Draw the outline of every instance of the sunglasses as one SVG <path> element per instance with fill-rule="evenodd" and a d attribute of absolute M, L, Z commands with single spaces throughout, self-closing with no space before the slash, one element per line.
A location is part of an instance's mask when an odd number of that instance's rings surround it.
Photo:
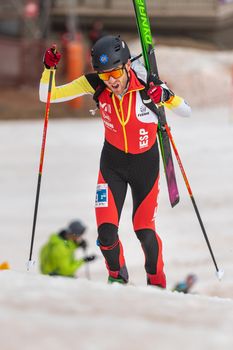
<path fill-rule="evenodd" d="M 114 77 L 112 78 L 117 79 L 121 77 L 124 73 L 124 67 L 114 70 L 108 72 L 98 73 L 99 78 L 104 81 L 108 81 L 110 77 Z"/>

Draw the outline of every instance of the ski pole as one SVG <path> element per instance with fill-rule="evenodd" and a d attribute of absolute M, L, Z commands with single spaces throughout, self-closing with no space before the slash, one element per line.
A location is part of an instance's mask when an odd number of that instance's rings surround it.
<path fill-rule="evenodd" d="M 176 146 L 169 127 L 168 124 L 165 124 L 165 128 L 169 137 L 179 166 L 185 183 L 196 214 L 203 233 L 205 239 L 216 270 L 216 274 L 219 280 L 223 277 L 224 271 L 219 269 L 217 265 L 216 260 L 213 253 L 207 234 L 202 220 L 197 206 L 194 197 L 187 177 L 183 166 Z"/>
<path fill-rule="evenodd" d="M 35 204 L 34 210 L 33 221 L 31 240 L 30 249 L 29 259 L 27 265 L 27 270 L 29 270 L 31 266 L 33 266 L 35 262 L 33 261 L 32 260 L 33 244 L 34 244 L 35 231 L 37 219 L 38 208 L 40 192 L 41 183 L 43 167 L 45 149 L 46 141 L 47 131 L 49 116 L 50 104 L 51 98 L 52 84 L 54 72 L 54 68 L 50 68 L 48 91 L 47 99 L 45 111 L 44 124 L 43 132 L 41 149 L 40 156 L 39 171 L 37 185 Z M 53 50 L 56 50 L 56 46 L 54 44 L 53 46 Z"/>

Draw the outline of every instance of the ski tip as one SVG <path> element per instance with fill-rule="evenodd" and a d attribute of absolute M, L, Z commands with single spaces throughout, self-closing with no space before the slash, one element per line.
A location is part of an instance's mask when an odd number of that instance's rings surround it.
<path fill-rule="evenodd" d="M 10 269 L 10 265 L 7 261 L 3 261 L 5 262 L 0 263 L 0 270 L 9 270 Z"/>
<path fill-rule="evenodd" d="M 219 279 L 220 282 L 223 277 L 224 275 L 224 270 L 220 270 L 222 269 L 216 271 L 217 278 Z"/>
<path fill-rule="evenodd" d="M 178 193 L 174 194 L 176 195 L 171 196 L 169 192 L 170 203 L 172 208 L 173 208 L 180 202 L 180 198 Z"/>

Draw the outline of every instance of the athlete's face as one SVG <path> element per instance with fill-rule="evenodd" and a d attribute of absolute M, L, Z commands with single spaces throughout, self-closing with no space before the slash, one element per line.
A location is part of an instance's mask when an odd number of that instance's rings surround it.
<path fill-rule="evenodd" d="M 109 75 L 110 76 L 104 76 L 104 82 L 109 89 L 115 94 L 118 95 L 122 94 L 125 90 L 128 82 L 128 76 L 131 64 L 130 59 L 124 66 L 120 66 L 113 70 L 102 72 L 103 73 L 109 73 Z M 107 79 L 109 80 L 105 80 L 105 79 Z"/>

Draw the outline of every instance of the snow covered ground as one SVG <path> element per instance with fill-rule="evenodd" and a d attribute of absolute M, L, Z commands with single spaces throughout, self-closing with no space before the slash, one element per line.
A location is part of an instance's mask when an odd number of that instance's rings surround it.
<path fill-rule="evenodd" d="M 233 319 L 233 184 L 233 126 L 230 106 L 216 106 L 205 108 L 194 108 L 192 118 L 185 119 L 168 112 L 168 118 L 174 138 L 186 171 L 214 253 L 219 267 L 226 271 L 221 283 L 215 276 L 215 269 L 178 167 L 177 172 L 181 201 L 174 209 L 170 208 L 164 176 L 161 167 L 161 187 L 159 207 L 157 218 L 157 230 L 163 240 L 168 289 L 164 291 L 146 286 L 143 256 L 140 245 L 133 232 L 131 221 L 131 198 L 129 193 L 125 204 L 119 233 L 123 243 L 131 280 L 135 286 L 110 286 L 106 284 L 106 273 L 103 259 L 95 245 L 96 233 L 94 211 L 94 200 L 99 158 L 103 139 L 103 128 L 100 119 L 76 120 L 72 119 L 54 120 L 52 107 L 49 125 L 33 256 L 37 265 L 29 272 L 25 271 L 29 253 L 43 121 L 0 122 L 0 233 L 0 263 L 5 260 L 11 264 L 11 271 L 0 271 L 0 343 L 3 350 L 23 349 L 28 350 L 60 350 L 74 348 L 83 350 L 148 349 L 168 350 L 172 349 L 229 350 L 233 347 L 232 325 Z M 40 275 L 38 271 L 38 253 L 41 246 L 52 232 L 64 227 L 69 221 L 80 217 L 87 225 L 88 252 L 99 254 L 99 260 L 89 265 L 91 281 L 87 279 L 88 272 L 84 267 L 80 270 L 78 279 L 53 278 Z M 189 296 L 169 291 L 176 282 L 191 272 L 198 274 L 198 282 Z"/>

